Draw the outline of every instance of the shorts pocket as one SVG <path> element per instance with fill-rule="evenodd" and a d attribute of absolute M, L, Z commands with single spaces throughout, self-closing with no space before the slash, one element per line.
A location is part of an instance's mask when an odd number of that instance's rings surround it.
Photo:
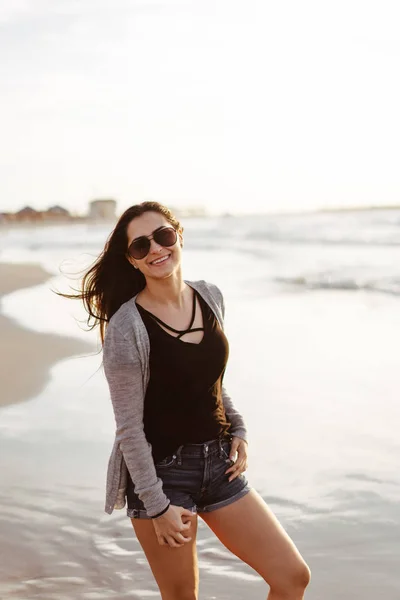
<path fill-rule="evenodd" d="M 168 468 L 174 465 L 176 460 L 176 455 L 174 454 L 175 455 L 170 455 L 161 460 L 156 463 L 155 462 L 155 467 L 158 468 L 163 469 Z"/>

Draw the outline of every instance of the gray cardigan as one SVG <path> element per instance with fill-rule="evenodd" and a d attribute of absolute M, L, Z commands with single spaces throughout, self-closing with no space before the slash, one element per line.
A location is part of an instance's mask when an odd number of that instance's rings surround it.
<path fill-rule="evenodd" d="M 120 307 L 110 320 L 105 334 L 103 365 L 109 388 L 116 424 L 115 440 L 108 465 L 105 512 L 111 514 L 114 509 L 122 509 L 125 505 L 125 498 L 128 469 L 138 495 L 144 504 L 149 516 L 154 516 L 164 509 L 169 501 L 162 488 L 162 480 L 157 477 L 150 445 L 145 436 L 143 425 L 143 411 L 145 394 L 149 379 L 149 364 L 150 344 L 147 332 L 136 305 L 136 295 Z M 200 281 L 184 281 L 190 286 L 198 291 L 214 312 L 219 323 L 223 328 L 224 302 L 222 294 L 218 287 L 201 279 Z M 231 424 L 230 433 L 245 440 L 247 435 L 243 418 L 235 408 L 224 387 L 222 387 L 222 397 L 227 419 Z"/>

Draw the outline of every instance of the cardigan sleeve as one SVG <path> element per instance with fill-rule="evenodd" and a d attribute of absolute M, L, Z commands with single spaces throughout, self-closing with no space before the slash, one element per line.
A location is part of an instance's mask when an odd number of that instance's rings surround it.
<path fill-rule="evenodd" d="M 243 416 L 241 414 L 235 407 L 231 398 L 223 385 L 222 387 L 222 397 L 226 416 L 231 425 L 230 432 L 231 434 L 244 440 L 248 441 L 247 431 Z M 216 285 L 215 287 L 218 293 L 222 317 L 223 322 L 225 317 L 225 304 L 223 295 L 220 289 Z"/>
<path fill-rule="evenodd" d="M 135 487 L 135 491 L 144 504 L 149 516 L 153 516 L 164 510 L 168 506 L 169 501 L 162 488 L 162 480 L 157 476 L 150 445 L 145 436 L 143 422 L 144 398 L 143 382 L 139 355 L 136 347 L 132 342 L 128 342 L 112 321 L 107 328 L 103 351 L 103 360 L 104 370 L 108 384 L 116 423 L 116 439 Z"/>
<path fill-rule="evenodd" d="M 226 416 L 228 420 L 231 424 L 231 428 L 229 429 L 229 433 L 246 441 L 248 441 L 247 431 L 243 417 L 235 407 L 231 399 L 224 386 L 222 386 L 222 397 Z"/>

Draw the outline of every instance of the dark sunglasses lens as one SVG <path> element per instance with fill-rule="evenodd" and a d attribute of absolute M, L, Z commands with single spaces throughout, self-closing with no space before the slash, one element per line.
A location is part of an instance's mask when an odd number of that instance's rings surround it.
<path fill-rule="evenodd" d="M 177 238 L 177 234 L 175 229 L 171 228 L 166 228 L 155 232 L 154 235 L 154 240 L 162 246 L 167 247 L 173 246 L 176 242 Z"/>
<path fill-rule="evenodd" d="M 150 249 L 151 245 L 150 241 L 147 237 L 139 238 L 132 243 L 129 248 L 129 252 L 132 257 L 136 259 L 143 259 L 148 253 Z M 172 246 L 176 243 L 177 239 L 177 234 L 175 229 L 171 228 L 166 228 L 158 230 L 154 234 L 154 240 L 160 245 L 166 247 Z"/>
<path fill-rule="evenodd" d="M 130 245 L 129 250 L 130 253 L 133 258 L 140 259 L 144 258 L 148 254 L 150 247 L 150 240 L 145 237 L 136 240 Z"/>

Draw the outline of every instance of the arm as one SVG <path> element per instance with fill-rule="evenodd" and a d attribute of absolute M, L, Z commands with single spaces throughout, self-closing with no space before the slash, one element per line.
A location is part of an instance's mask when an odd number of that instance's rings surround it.
<path fill-rule="evenodd" d="M 235 436 L 247 441 L 247 432 L 244 420 L 242 416 L 239 412 L 235 407 L 231 398 L 227 392 L 224 386 L 222 386 L 222 397 L 226 416 L 228 420 L 231 424 L 230 433 Z M 222 316 L 223 321 L 225 317 L 225 305 L 223 295 L 220 289 L 216 286 L 215 286 L 220 298 L 220 305 Z"/>
<path fill-rule="evenodd" d="M 222 386 L 222 396 L 225 412 L 227 419 L 231 424 L 231 428 L 229 429 L 229 433 L 234 436 L 238 437 L 248 442 L 247 436 L 247 432 L 243 417 L 235 407 L 233 403 L 224 386 Z"/>
<path fill-rule="evenodd" d="M 104 357 L 103 361 L 105 374 L 108 382 L 116 424 L 116 438 L 135 487 L 135 491 L 143 502 L 149 515 L 153 516 L 163 511 L 167 506 L 169 501 L 162 489 L 162 481 L 157 476 L 151 451 L 151 447 L 145 436 L 143 422 L 144 393 L 140 360 L 137 350 L 133 343 L 126 340 L 118 328 L 111 323 L 107 329 L 104 345 Z"/>

